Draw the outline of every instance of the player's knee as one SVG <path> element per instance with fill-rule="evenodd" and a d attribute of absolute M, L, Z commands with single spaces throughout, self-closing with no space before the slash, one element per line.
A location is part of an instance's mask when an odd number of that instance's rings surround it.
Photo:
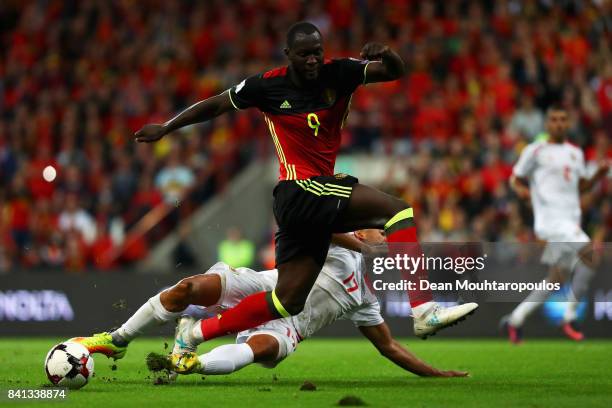
<path fill-rule="evenodd" d="M 273 337 L 264 333 L 263 335 L 257 335 L 250 337 L 247 343 L 253 352 L 254 356 L 254 362 L 270 362 L 274 361 L 277 357 L 279 353 L 279 344 L 277 340 Z"/>
<path fill-rule="evenodd" d="M 412 207 L 404 201 L 392 196 L 386 209 L 386 217 L 388 221 L 395 216 L 402 211 L 403 211 Z"/>
<path fill-rule="evenodd" d="M 190 300 L 192 296 L 193 284 L 188 277 L 178 282 L 177 284 L 163 292 L 162 291 L 161 297 L 162 305 L 168 310 L 172 312 L 177 311 L 182 311 L 191 303 Z"/>

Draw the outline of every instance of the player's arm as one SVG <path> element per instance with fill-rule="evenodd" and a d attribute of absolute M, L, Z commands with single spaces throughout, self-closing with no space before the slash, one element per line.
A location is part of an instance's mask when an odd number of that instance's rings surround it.
<path fill-rule="evenodd" d="M 387 324 L 383 323 L 373 326 L 359 326 L 361 332 L 378 350 L 385 357 L 400 367 L 417 375 L 425 377 L 465 377 L 469 373 L 460 371 L 443 371 L 430 366 L 418 358 L 392 337 L 390 330 Z"/>
<path fill-rule="evenodd" d="M 512 175 L 510 178 L 510 186 L 520 199 L 530 199 L 529 182 L 529 178 L 537 166 L 536 154 L 539 148 L 540 144 L 531 143 L 522 150 L 518 160 L 513 167 L 512 171 Z"/>
<path fill-rule="evenodd" d="M 581 193 L 587 192 L 587 191 L 591 190 L 596 183 L 607 175 L 610 169 L 610 163 L 605 162 L 600 165 L 595 173 L 589 178 L 581 178 L 579 182 L 579 189 Z"/>
<path fill-rule="evenodd" d="M 232 104 L 228 90 L 222 93 L 194 104 L 163 124 L 148 124 L 134 134 L 137 142 L 143 142 L 148 143 L 157 141 L 167 134 L 173 131 L 189 125 L 207 121 L 229 111 L 236 110 Z"/>
<path fill-rule="evenodd" d="M 397 53 L 387 46 L 379 43 L 372 42 L 365 45 L 360 53 L 361 57 L 370 61 L 365 68 L 365 74 L 364 83 L 368 83 L 383 82 L 395 80 L 403 76 L 406 72 L 405 65 L 402 59 Z"/>
<path fill-rule="evenodd" d="M 524 199 L 529 199 L 530 195 L 529 186 L 528 180 L 526 178 L 517 176 L 513 174 L 510 178 L 510 186 L 512 190 L 516 193 L 519 198 Z"/>

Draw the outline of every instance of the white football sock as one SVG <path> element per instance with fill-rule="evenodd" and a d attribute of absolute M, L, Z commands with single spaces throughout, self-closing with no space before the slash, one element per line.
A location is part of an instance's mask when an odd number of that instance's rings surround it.
<path fill-rule="evenodd" d="M 229 374 L 238 370 L 254 362 L 254 354 L 251 348 L 247 343 L 235 344 L 223 345 L 216 348 L 205 354 L 199 356 L 198 358 L 202 366 L 200 373 L 205 374 L 218 375 Z"/>
<path fill-rule="evenodd" d="M 118 329 L 112 333 L 113 339 L 116 343 L 121 343 L 122 341 L 126 343 L 141 335 L 147 329 L 153 326 L 165 323 L 179 316 L 182 312 L 171 312 L 165 309 L 161 302 L 160 293 L 151 298 L 144 304 Z"/>
<path fill-rule="evenodd" d="M 412 307 L 412 313 L 414 318 L 421 318 L 436 306 L 436 302 L 432 301 L 429 301 L 414 307 Z"/>
<path fill-rule="evenodd" d="M 515 308 L 510 317 L 509 322 L 512 326 L 518 327 L 522 326 L 526 318 L 543 303 L 549 295 L 550 291 L 546 290 L 533 290 L 524 301 L 523 301 Z M 548 283 L 548 279 L 544 282 Z"/>
<path fill-rule="evenodd" d="M 564 323 L 568 323 L 573 321 L 576 320 L 577 316 L 577 309 L 579 304 L 580 303 L 574 300 L 572 300 L 567 302 L 565 311 L 564 312 L 563 321 Z"/>
<path fill-rule="evenodd" d="M 572 277 L 571 286 L 571 290 L 568 296 L 568 303 L 563 317 L 564 322 L 571 322 L 576 320 L 577 316 L 576 312 L 581 298 L 587 293 L 590 281 L 595 274 L 594 270 L 586 265 L 582 260 L 579 260 L 576 265 Z"/>
<path fill-rule="evenodd" d="M 204 342 L 204 339 L 202 329 L 202 319 L 199 319 L 194 325 L 192 329 L 192 334 L 193 338 L 199 342 Z"/>

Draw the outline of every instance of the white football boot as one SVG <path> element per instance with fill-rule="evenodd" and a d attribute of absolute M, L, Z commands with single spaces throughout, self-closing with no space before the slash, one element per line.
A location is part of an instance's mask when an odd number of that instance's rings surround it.
<path fill-rule="evenodd" d="M 196 340 L 193 335 L 193 327 L 200 321 L 190 316 L 181 316 L 178 320 L 175 332 L 175 339 L 172 354 L 177 354 L 192 353 L 196 352 L 199 341 Z"/>
<path fill-rule="evenodd" d="M 469 315 L 475 312 L 478 307 L 478 303 L 466 303 L 461 305 L 449 307 L 443 307 L 436 303 L 434 303 L 431 309 L 419 317 L 414 317 L 414 331 L 416 336 L 425 339 L 429 336 L 435 335 L 439 331 L 447 327 L 454 325 L 463 320 Z"/>

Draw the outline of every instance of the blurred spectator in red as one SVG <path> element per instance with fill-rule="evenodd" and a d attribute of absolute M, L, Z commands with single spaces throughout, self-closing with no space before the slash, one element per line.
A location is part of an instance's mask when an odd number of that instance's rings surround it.
<path fill-rule="evenodd" d="M 24 251 L 27 251 L 31 242 L 30 223 L 31 209 L 30 204 L 29 193 L 23 176 L 19 173 L 13 178 L 10 196 L 8 203 L 5 207 L 6 212 L 5 216 L 11 240 L 16 249 L 16 252 L 19 260 L 23 255 Z"/>
<path fill-rule="evenodd" d="M 96 238 L 90 247 L 89 254 L 92 265 L 97 269 L 102 270 L 107 270 L 116 267 L 116 259 L 112 259 L 113 252 L 116 248 L 115 244 L 113 240 L 107 225 L 107 220 L 103 218 L 99 218 L 96 223 Z"/>
<path fill-rule="evenodd" d="M 66 235 L 64 269 L 69 272 L 83 272 L 87 264 L 88 252 L 80 234 L 77 230 L 72 230 Z"/>
<path fill-rule="evenodd" d="M 64 266 L 64 264 L 66 257 L 65 245 L 63 235 L 59 231 L 55 231 L 47 241 L 41 245 L 41 259 L 44 266 L 51 268 L 55 268 L 59 269 Z"/>

